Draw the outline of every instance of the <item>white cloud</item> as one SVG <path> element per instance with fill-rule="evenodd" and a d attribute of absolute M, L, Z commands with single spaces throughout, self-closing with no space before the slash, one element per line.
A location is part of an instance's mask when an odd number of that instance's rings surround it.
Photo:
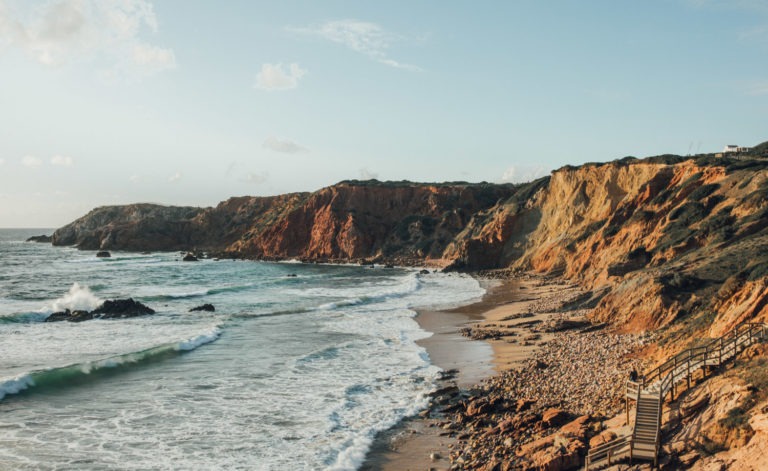
<path fill-rule="evenodd" d="M 360 179 L 365 180 L 378 179 L 379 175 L 378 173 L 370 171 L 369 169 L 365 168 L 360 168 L 359 173 Z"/>
<path fill-rule="evenodd" d="M 72 158 L 68 156 L 55 155 L 51 158 L 50 163 L 55 166 L 62 166 L 69 167 L 73 166 L 74 162 Z"/>
<path fill-rule="evenodd" d="M 297 153 L 306 152 L 308 151 L 308 149 L 292 141 L 288 140 L 282 140 L 277 138 L 273 136 L 269 136 L 263 143 L 263 147 L 277 152 L 293 154 Z"/>
<path fill-rule="evenodd" d="M 172 49 L 163 48 L 141 43 L 135 45 L 133 49 L 133 61 L 136 65 L 153 70 L 160 70 L 170 68 L 174 68 L 176 65 L 175 55 Z"/>
<path fill-rule="evenodd" d="M 25 51 L 31 58 L 44 65 L 55 66 L 77 61 L 93 61 L 125 72 L 130 71 L 149 73 L 175 66 L 175 58 L 171 49 L 164 49 L 146 42 L 145 35 L 158 32 L 158 22 L 151 2 L 147 0 L 53 0 L 41 6 L 20 1 L 18 8 L 11 10 L 0 0 L 0 44 L 4 43 Z"/>
<path fill-rule="evenodd" d="M 265 172 L 257 172 L 255 173 L 248 173 L 243 179 L 246 183 L 259 184 L 264 183 L 268 178 L 268 174 Z"/>
<path fill-rule="evenodd" d="M 551 170 L 541 165 L 523 165 L 521 166 L 512 166 L 505 170 L 501 178 L 501 182 L 518 183 L 523 183 L 532 181 L 549 174 Z"/>
<path fill-rule="evenodd" d="M 292 32 L 317 36 L 330 41 L 341 44 L 356 52 L 363 54 L 378 62 L 391 67 L 413 70 L 422 70 L 416 66 L 399 62 L 387 56 L 387 51 L 392 43 L 404 40 L 403 36 L 387 31 L 378 24 L 354 19 L 329 21 L 318 26 L 299 28 L 287 28 Z"/>
<path fill-rule="evenodd" d="M 43 162 L 40 158 L 31 155 L 27 155 L 21 158 L 21 162 L 23 166 L 30 168 L 38 168 L 42 166 Z"/>
<path fill-rule="evenodd" d="M 296 63 L 292 63 L 285 69 L 282 63 L 273 64 L 263 63 L 260 72 L 257 74 L 255 87 L 261 89 L 269 91 L 293 89 L 297 87 L 299 80 L 308 72 Z"/>
<path fill-rule="evenodd" d="M 747 94 L 755 96 L 764 95 L 768 95 L 768 81 L 763 82 L 757 82 L 747 85 Z"/>
<path fill-rule="evenodd" d="M 174 173 L 176 174 L 171 175 L 168 179 L 168 181 L 172 183 L 175 182 L 176 182 L 182 179 L 182 174 L 179 172 Z"/>

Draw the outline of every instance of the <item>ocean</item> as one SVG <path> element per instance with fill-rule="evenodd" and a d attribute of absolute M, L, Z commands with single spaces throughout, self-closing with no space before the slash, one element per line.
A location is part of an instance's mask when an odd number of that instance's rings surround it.
<path fill-rule="evenodd" d="M 93 252 L 23 241 L 51 230 L 4 230 L 0 230 L 0 470 L 197 470 L 220 469 L 267 470 L 354 470 L 360 467 L 375 435 L 424 408 L 440 372 L 416 341 L 431 336 L 414 321 L 416 307 L 443 308 L 464 304 L 480 298 L 484 291 L 472 277 L 435 273 L 424 275 L 413 269 L 221 260 L 181 262 L 181 254 L 112 252 L 112 258 L 97 258 Z M 46 315 L 65 308 L 93 309 L 104 300 L 131 297 L 158 311 L 155 315 L 129 319 L 44 323 Z M 206 303 L 214 304 L 216 312 L 189 312 L 190 308 Z"/>

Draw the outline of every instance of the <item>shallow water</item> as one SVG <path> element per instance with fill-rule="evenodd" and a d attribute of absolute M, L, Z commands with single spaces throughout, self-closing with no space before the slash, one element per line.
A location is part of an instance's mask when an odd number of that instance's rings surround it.
<path fill-rule="evenodd" d="M 448 307 L 479 298 L 484 290 L 470 277 L 438 274 L 421 275 L 415 270 L 233 261 L 181 262 L 179 253 L 112 253 L 112 259 L 99 259 L 91 252 L 21 241 L 42 231 L 0 230 L 0 469 L 357 469 L 376 434 L 423 407 L 439 370 L 415 341 L 430 336 L 413 321 L 414 307 Z M 96 320 L 80 323 L 42 323 L 47 314 L 66 307 L 92 308 L 105 299 L 133 297 L 158 311 L 156 315 L 124 320 Z M 188 312 L 190 308 L 207 302 L 216 305 L 216 312 Z"/>

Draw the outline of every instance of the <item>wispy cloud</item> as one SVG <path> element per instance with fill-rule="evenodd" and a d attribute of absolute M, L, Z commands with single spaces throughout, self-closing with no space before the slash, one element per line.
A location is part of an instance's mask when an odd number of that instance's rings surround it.
<path fill-rule="evenodd" d="M 5 163 L 5 159 L 1 158 L 0 159 L 0 166 L 4 165 Z"/>
<path fill-rule="evenodd" d="M 264 172 L 258 172 L 254 173 L 250 173 L 246 174 L 243 180 L 248 183 L 257 184 L 262 184 L 268 180 L 268 173 Z"/>
<path fill-rule="evenodd" d="M 135 174 L 129 177 L 129 181 L 132 183 L 138 183 L 141 181 L 141 177 L 139 175 Z"/>
<path fill-rule="evenodd" d="M 176 172 L 168 178 L 168 182 L 175 183 L 173 182 L 177 182 L 182 179 L 182 175 L 183 176 L 181 172 Z"/>
<path fill-rule="evenodd" d="M 22 165 L 29 168 L 38 168 L 42 166 L 43 162 L 40 158 L 31 155 L 27 155 L 22 157 L 21 162 Z"/>
<path fill-rule="evenodd" d="M 263 147 L 272 150 L 276 152 L 292 154 L 308 152 L 308 149 L 290 140 L 283 140 L 274 136 L 270 136 L 263 142 Z"/>
<path fill-rule="evenodd" d="M 68 156 L 55 155 L 50 159 L 50 163 L 55 166 L 59 166 L 70 167 L 74 165 L 74 162 L 72 158 Z"/>
<path fill-rule="evenodd" d="M 18 4 L 25 6 L 13 10 L 0 0 L 0 42 L 21 49 L 37 62 L 50 66 L 57 66 L 76 61 L 95 61 L 117 69 L 150 73 L 176 66 L 173 50 L 148 43 L 144 37 L 158 31 L 158 23 L 152 3 L 147 0 L 55 0 L 42 5 L 30 5 L 25 2 Z"/>
<path fill-rule="evenodd" d="M 291 27 L 287 28 L 290 32 L 315 36 L 343 45 L 356 52 L 365 55 L 382 64 L 392 67 L 410 70 L 423 70 L 419 67 L 396 60 L 388 56 L 388 50 L 393 43 L 405 40 L 404 36 L 388 31 L 376 23 L 368 22 L 355 19 L 345 19 L 341 20 L 329 21 L 319 25 L 306 27 Z"/>
<path fill-rule="evenodd" d="M 359 173 L 360 179 L 365 180 L 378 179 L 379 175 L 377 172 L 372 171 L 367 168 L 361 168 L 360 170 L 359 168 Z"/>
<path fill-rule="evenodd" d="M 506 169 L 502 175 L 501 180 L 502 182 L 515 183 L 523 183 L 532 181 L 547 175 L 550 173 L 551 169 L 541 165 L 515 165 L 517 166 L 512 166 Z"/>
<path fill-rule="evenodd" d="M 761 82 L 754 82 L 746 86 L 746 90 L 748 95 L 758 96 L 763 95 L 768 95 L 768 81 L 763 81 Z"/>
<path fill-rule="evenodd" d="M 297 87 L 300 79 L 308 72 L 296 63 L 292 63 L 285 68 L 282 63 L 272 64 L 264 63 L 256 77 L 255 87 L 261 89 L 268 91 L 276 91 L 293 89 Z"/>
<path fill-rule="evenodd" d="M 226 172 L 226 176 L 235 180 L 238 181 L 257 185 L 266 182 L 269 178 L 268 172 L 261 170 L 255 170 L 250 166 L 238 161 L 233 161 L 228 165 Z"/>

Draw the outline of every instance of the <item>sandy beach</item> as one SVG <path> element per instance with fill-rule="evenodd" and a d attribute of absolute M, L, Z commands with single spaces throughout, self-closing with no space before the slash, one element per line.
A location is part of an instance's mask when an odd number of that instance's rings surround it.
<path fill-rule="evenodd" d="M 574 413 L 603 415 L 614 414 L 619 394 L 611 390 L 614 376 L 622 376 L 628 367 L 624 356 L 643 342 L 632 336 L 619 336 L 598 332 L 573 335 L 571 329 L 592 330 L 584 317 L 587 309 L 563 308 L 584 293 L 575 285 L 531 276 L 518 276 L 513 279 L 481 280 L 487 291 L 480 302 L 446 311 L 420 311 L 417 318 L 421 326 L 435 335 L 421 342 L 434 363 L 450 373 L 441 383 L 440 389 L 434 396 L 430 410 L 379 436 L 362 469 L 390 471 L 417 470 L 448 470 L 457 459 L 464 463 L 463 453 L 475 457 L 475 465 L 491 459 L 499 444 L 484 436 L 485 427 L 463 423 L 462 413 L 445 412 L 456 409 L 456 403 L 467 404 L 484 401 L 503 390 L 510 391 L 529 402 L 539 401 L 539 413 L 547 407 L 560 406 Z M 582 374 L 571 365 L 580 364 L 579 350 L 590 347 L 619 352 L 604 360 L 609 372 L 600 377 L 570 378 Z M 568 389 L 569 379 L 575 384 L 581 380 L 591 386 L 576 394 Z M 521 429 L 520 442 L 530 441 L 531 435 Z M 488 413 L 478 424 L 494 418 Z M 593 397 L 604 397 L 597 402 Z M 552 365 L 549 369 L 542 361 Z M 466 467 L 473 469 L 471 461 Z"/>
<path fill-rule="evenodd" d="M 454 386 L 466 391 L 473 390 L 482 382 L 531 358 L 538 348 L 539 341 L 548 339 L 527 331 L 532 321 L 542 321 L 553 314 L 546 312 L 548 305 L 553 306 L 570 295 L 563 285 L 541 285 L 540 279 L 480 279 L 486 293 L 480 301 L 469 305 L 442 311 L 421 310 L 416 318 L 422 328 L 435 334 L 419 342 L 428 352 L 432 361 L 446 371 L 454 372 L 443 381 L 442 388 Z M 438 426 L 441 419 L 425 415 L 411 419 L 378 437 L 362 469 L 390 471 L 437 469 L 449 469 L 451 464 L 445 451 L 458 441 Z M 461 333 L 462 328 L 496 330 L 501 323 L 503 336 L 479 339 Z"/>

